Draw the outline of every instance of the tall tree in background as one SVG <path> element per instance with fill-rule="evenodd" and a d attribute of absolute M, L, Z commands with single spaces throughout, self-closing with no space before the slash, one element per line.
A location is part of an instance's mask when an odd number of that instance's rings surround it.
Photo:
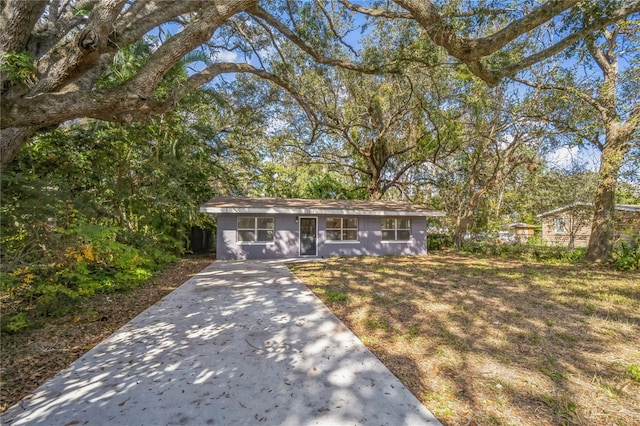
<path fill-rule="evenodd" d="M 499 186 L 514 173 L 525 166 L 535 170 L 539 138 L 523 111 L 532 105 L 508 98 L 504 91 L 504 87 L 498 87 L 488 92 L 484 91 L 475 79 L 471 78 L 464 85 L 457 106 L 459 113 L 457 150 L 439 164 L 441 171 L 437 181 L 441 191 L 455 204 L 450 206 L 448 210 L 455 215 L 454 238 L 457 247 L 460 248 L 473 220 L 477 221 L 487 215 L 481 215 L 478 211 L 483 200 L 491 193 L 496 193 Z"/>
<path fill-rule="evenodd" d="M 413 169 L 421 166 L 437 157 L 440 150 L 445 151 L 444 142 L 437 139 L 436 125 L 446 121 L 442 116 L 445 112 L 438 109 L 439 104 L 432 102 L 432 95 L 435 91 L 413 82 L 413 77 L 404 76 L 370 77 L 348 73 L 337 72 L 337 77 L 326 85 L 330 90 L 322 95 L 322 99 L 331 98 L 329 105 L 312 104 L 325 131 L 324 142 L 314 148 L 321 160 L 341 169 L 348 170 L 356 176 L 371 200 L 380 200 L 392 187 L 402 191 L 401 184 L 406 174 Z"/>
<path fill-rule="evenodd" d="M 638 21 L 630 21 L 622 25 L 613 25 L 602 31 L 590 34 L 584 41 L 577 53 L 581 55 L 579 64 L 569 69 L 556 68 L 546 76 L 552 76 L 555 81 L 536 82 L 517 79 L 527 84 L 550 93 L 540 118 L 550 122 L 582 143 L 589 144 L 601 153 L 598 185 L 596 189 L 591 236 L 586 257 L 591 260 L 606 261 L 610 256 L 613 243 L 616 187 L 620 170 L 632 148 L 638 144 L 640 121 L 640 44 Z"/>

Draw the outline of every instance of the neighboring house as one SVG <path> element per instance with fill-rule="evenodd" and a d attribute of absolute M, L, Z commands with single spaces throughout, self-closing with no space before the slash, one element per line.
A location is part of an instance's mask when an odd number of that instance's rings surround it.
<path fill-rule="evenodd" d="M 443 217 L 445 213 L 424 207 L 402 202 L 349 200 L 230 197 L 215 197 L 200 207 L 200 211 L 215 215 L 217 219 L 217 260 L 289 258 L 296 257 L 324 257 L 346 255 L 425 255 L 427 248 L 426 243 L 427 217 Z"/>
<path fill-rule="evenodd" d="M 534 236 L 536 227 L 537 226 L 519 222 L 508 224 L 509 234 L 512 240 L 516 242 L 523 243 L 527 242 L 530 238 Z"/>
<path fill-rule="evenodd" d="M 592 225 L 593 203 L 575 203 L 537 215 L 542 221 L 542 239 L 549 244 L 560 245 L 566 245 L 571 248 L 576 247 L 584 247 L 588 246 Z M 614 240 L 640 234 L 640 205 L 624 205 L 620 204 L 616 207 Z"/>

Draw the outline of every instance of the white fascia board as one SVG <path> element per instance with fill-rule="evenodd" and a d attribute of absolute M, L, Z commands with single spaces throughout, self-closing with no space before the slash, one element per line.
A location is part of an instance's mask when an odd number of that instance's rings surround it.
<path fill-rule="evenodd" d="M 348 216 L 402 216 L 446 217 L 445 213 L 440 211 L 430 212 L 387 211 L 348 210 L 322 209 L 297 209 L 293 208 L 287 209 L 261 208 L 229 208 L 207 207 L 201 207 L 199 211 L 203 213 L 220 214 L 279 214 L 302 215 L 325 215 Z"/>
<path fill-rule="evenodd" d="M 640 206 L 636 205 L 616 205 L 616 210 L 631 212 L 640 212 Z"/>

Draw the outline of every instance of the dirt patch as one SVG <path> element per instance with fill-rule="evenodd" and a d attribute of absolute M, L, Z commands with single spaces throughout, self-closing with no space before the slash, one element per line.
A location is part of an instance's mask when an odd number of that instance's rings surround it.
<path fill-rule="evenodd" d="M 334 259 L 324 263 L 291 265 L 292 269 L 436 416 L 447 425 L 495 424 L 499 425 L 592 424 L 640 425 L 640 273 L 624 273 L 573 265 L 554 265 L 472 257 L 450 253 L 417 257 L 367 257 Z"/>
<path fill-rule="evenodd" d="M 0 384 L 0 412 L 4 412 L 22 398 L 59 372 L 126 323 L 214 261 L 211 256 L 192 256 L 181 260 L 171 265 L 139 287 L 128 292 L 96 295 L 78 305 L 74 312 L 68 315 L 56 318 L 49 318 L 41 328 L 25 330 L 13 335 L 3 335 L 0 343 L 2 356 L 0 372 L 2 380 Z"/>

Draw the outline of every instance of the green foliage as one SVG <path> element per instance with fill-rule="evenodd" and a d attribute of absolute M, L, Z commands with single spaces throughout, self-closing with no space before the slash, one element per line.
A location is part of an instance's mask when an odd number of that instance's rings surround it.
<path fill-rule="evenodd" d="M 25 312 L 21 312 L 14 315 L 9 316 L 5 324 L 3 321 L 2 327 L 2 331 L 5 331 L 11 333 L 19 332 L 21 330 L 28 327 L 29 325 Z"/>
<path fill-rule="evenodd" d="M 629 364 L 625 369 L 626 375 L 633 380 L 640 382 L 640 367 L 636 364 Z"/>
<path fill-rule="evenodd" d="M 345 303 L 349 302 L 349 294 L 345 293 L 338 290 L 328 289 L 325 292 L 325 296 L 327 301 L 332 302 L 340 302 Z"/>
<path fill-rule="evenodd" d="M 268 161 L 262 164 L 261 171 L 256 180 L 254 194 L 259 196 L 278 197 L 301 198 L 334 199 L 364 199 L 367 195 L 365 191 L 354 189 L 347 183 L 343 177 L 337 173 L 329 171 L 324 171 L 317 166 L 312 164 L 299 165 L 290 167 L 286 165 Z"/>
<path fill-rule="evenodd" d="M 106 226 L 79 221 L 68 229 L 59 229 L 53 232 L 61 242 L 59 250 L 46 252 L 39 262 L 33 261 L 28 265 L 3 273 L 2 292 L 17 305 L 16 313 L 3 318 L 2 329 L 8 332 L 15 332 L 28 326 L 30 319 L 61 314 L 73 308 L 75 302 L 97 293 L 105 293 L 134 288 L 147 279 L 163 265 L 176 258 L 161 249 L 159 243 L 149 238 L 138 247 L 124 243 L 119 236 L 128 233 L 113 226 Z"/>
<path fill-rule="evenodd" d="M 237 119 L 225 115 L 219 108 L 223 100 L 214 92 L 203 90 L 193 94 L 182 109 L 151 119 L 147 123 L 128 125 L 86 121 L 74 123 L 40 134 L 30 142 L 1 176 L 0 245 L 3 306 L 2 331 L 13 332 L 37 324 L 43 318 L 57 315 L 74 308 L 78 302 L 92 294 L 126 290 L 137 286 L 165 264 L 184 252 L 192 226 L 211 227 L 211 218 L 198 212 L 200 204 L 216 193 L 235 191 L 242 182 L 236 179 L 240 165 L 251 166 L 255 153 L 246 150 L 234 131 L 225 132 L 223 139 L 217 128 Z M 145 61 L 134 54 L 125 63 L 117 61 L 111 73 L 101 83 L 108 87 L 110 79 L 125 79 Z M 251 125 L 243 125 L 243 135 Z"/>
<path fill-rule="evenodd" d="M 465 242 L 461 250 L 474 254 L 524 260 L 529 260 L 550 263 L 580 263 L 584 258 L 586 249 L 582 248 L 578 248 L 571 250 L 563 246 L 550 246 L 526 244 L 504 244 L 484 242 Z"/>
<path fill-rule="evenodd" d="M 22 52 L 18 53 L 14 52 L 9 52 L 0 54 L 0 71 L 9 82 L 13 84 L 23 84 L 30 86 L 34 84 L 34 78 L 36 71 L 35 64 L 35 57 L 29 52 Z"/>
<path fill-rule="evenodd" d="M 447 248 L 452 248 L 454 245 L 454 241 L 450 235 L 432 234 L 427 234 L 427 251 L 434 250 L 439 250 Z"/>
<path fill-rule="evenodd" d="M 623 240 L 614 245 L 614 248 L 612 254 L 612 264 L 616 269 L 623 270 L 640 270 L 640 238 L 636 238 L 628 241 Z"/>

